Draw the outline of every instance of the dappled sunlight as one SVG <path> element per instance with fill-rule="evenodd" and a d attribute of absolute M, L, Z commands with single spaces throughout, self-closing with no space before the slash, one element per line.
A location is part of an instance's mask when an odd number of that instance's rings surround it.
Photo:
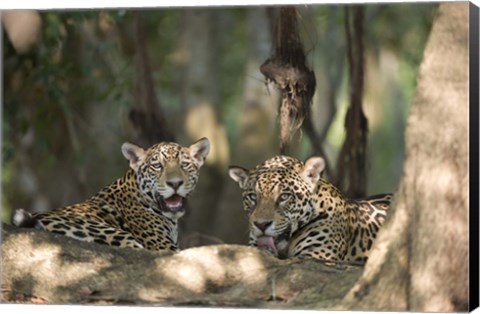
<path fill-rule="evenodd" d="M 239 122 L 242 133 L 240 135 L 242 140 L 241 143 L 242 147 L 253 151 L 258 150 L 262 151 L 269 148 L 269 152 L 274 150 L 275 141 L 273 141 L 274 128 L 275 128 L 273 116 L 269 110 L 269 108 L 257 106 L 257 107 L 250 106 L 245 108 L 239 118 Z"/>
<path fill-rule="evenodd" d="M 0 12 L 5 29 L 5 81 L 3 178 L 3 219 L 7 221 L 13 209 L 20 208 L 35 214 L 87 200 L 129 168 L 119 149 L 125 141 L 141 145 L 165 141 L 190 144 L 206 136 L 211 146 L 191 194 L 181 202 L 186 214 L 173 226 L 166 228 L 136 228 L 137 223 L 124 218 L 131 212 L 124 185 L 112 192 L 127 201 L 116 204 L 104 198 L 92 211 L 81 214 L 112 222 L 135 237 L 149 237 L 146 242 L 159 240 L 158 234 L 178 240 L 179 252 L 159 252 L 115 247 L 79 241 L 51 233 L 13 228 L 2 232 L 2 291 L 12 291 L 9 302 L 20 302 L 17 294 L 31 300 L 38 297 L 48 303 L 139 304 L 176 306 L 289 307 L 394 310 L 426 309 L 430 311 L 463 309 L 468 290 L 468 179 L 465 166 L 468 160 L 468 56 L 468 5 L 428 3 L 349 6 L 317 5 L 279 7 L 153 8 L 141 11 L 126 9 L 79 11 L 24 11 Z M 313 155 L 324 157 L 327 167 L 323 173 L 348 197 L 392 193 L 396 196 L 379 233 L 376 225 L 348 233 L 354 223 L 364 224 L 365 217 L 343 217 L 320 200 L 316 203 L 340 218 L 320 229 L 321 218 L 305 222 L 305 250 L 324 250 L 312 238 L 345 231 L 345 236 L 332 236 L 341 246 L 353 244 L 352 237 L 374 237 L 359 244 L 362 251 L 371 249 L 367 264 L 342 261 L 333 265 L 316 260 L 277 259 L 258 249 L 233 243 L 248 243 L 248 216 L 242 208 L 248 197 L 228 175 L 229 164 L 250 169 L 280 152 L 304 160 Z M 143 207 L 180 207 L 180 194 L 163 200 L 148 191 L 146 197 L 134 192 Z M 289 123 L 300 122 L 307 116 L 300 131 L 285 135 Z M 69 226 L 94 232 L 88 221 L 79 220 Z M 149 182 L 136 170 L 139 183 L 126 189 L 149 186 Z M 307 82 L 297 79 L 297 63 L 306 69 Z M 266 71 L 277 59 L 283 63 L 275 75 Z M 191 168 L 190 161 L 180 157 L 180 168 Z M 312 198 L 296 203 L 297 209 L 311 204 Z M 133 214 L 138 221 L 151 221 L 140 212 Z M 325 196 L 319 184 L 315 201 Z M 184 180 L 169 180 L 173 189 Z M 292 107 L 281 107 L 283 90 L 283 103 L 292 100 Z M 70 231 L 78 238 L 84 236 L 81 231 Z M 359 254 L 358 247 L 347 251 Z M 49 226 L 64 227 L 54 222 Z"/>
<path fill-rule="evenodd" d="M 366 86 L 363 107 L 366 115 L 368 119 L 369 129 L 372 133 L 377 132 L 379 128 L 391 132 L 400 132 L 404 131 L 396 128 L 398 123 L 394 119 L 404 119 L 404 112 L 408 106 L 410 99 L 405 99 L 399 95 L 401 88 L 399 73 L 399 57 L 395 52 L 387 48 L 381 48 L 377 53 L 369 52 L 366 57 L 369 65 L 366 69 Z M 384 124 L 385 119 L 391 120 L 394 123 Z M 394 130 L 387 130 L 390 128 Z"/>
<path fill-rule="evenodd" d="M 412 288 L 417 292 L 421 291 L 425 292 L 426 291 L 431 291 L 435 290 L 439 283 L 438 278 L 435 274 L 435 272 L 438 267 L 439 261 L 433 258 L 425 262 L 424 267 L 418 271 L 417 275 L 412 283 Z"/>
<path fill-rule="evenodd" d="M 229 147 L 225 127 L 218 122 L 217 114 L 211 104 L 207 102 L 202 102 L 192 107 L 187 113 L 185 121 L 185 129 L 187 134 L 190 138 L 195 140 L 205 136 L 210 140 L 211 144 L 209 156 L 206 159 L 206 165 L 214 165 L 226 168 L 229 162 Z"/>
<path fill-rule="evenodd" d="M 176 258 L 161 266 L 163 274 L 168 278 L 176 281 L 182 286 L 194 292 L 200 293 L 204 291 L 206 282 L 205 269 L 200 265 L 194 261 L 187 259 L 180 258 Z"/>
<path fill-rule="evenodd" d="M 44 232 L 31 232 L 9 228 L 1 250 L 4 276 L 2 285 L 10 294 L 9 302 L 14 302 L 19 294 L 27 303 L 42 299 L 44 303 L 103 304 L 186 305 L 284 307 L 297 306 L 313 308 L 319 298 L 326 302 L 336 295 L 343 295 L 359 275 L 359 271 L 332 269 L 320 263 L 292 263 L 274 258 L 255 248 L 242 245 L 216 245 L 190 248 L 175 254 L 164 255 L 160 252 L 117 248 L 78 241 Z M 304 298 L 306 303 L 296 298 Z"/>
<path fill-rule="evenodd" d="M 441 257 L 437 258 L 433 257 L 426 260 L 420 269 L 416 270 L 415 274 L 412 278 L 411 285 L 411 289 L 413 294 L 412 299 L 416 300 L 417 299 L 416 295 L 420 295 L 425 296 L 423 303 L 419 309 L 425 311 L 432 311 L 434 312 L 439 311 L 443 312 L 450 311 L 454 311 L 455 309 L 449 298 L 450 294 L 450 288 L 448 288 L 451 283 L 445 282 L 438 275 L 443 272 L 439 269 L 443 268 Z M 445 288 L 438 288 L 445 286 Z"/>
<path fill-rule="evenodd" d="M 85 250 L 79 250 L 73 251 L 62 246 L 56 239 L 54 244 L 44 240 L 44 235 L 39 233 L 37 238 L 36 233 L 23 233 L 11 234 L 6 238 L 2 238 L 2 285 L 27 296 L 37 296 L 49 303 L 62 303 L 67 302 L 73 293 L 78 301 L 96 289 L 96 283 L 86 284 L 94 278 L 98 278 L 102 272 L 112 266 L 108 256 L 97 255 Z M 89 244 L 65 238 L 69 242 L 79 242 L 81 247 Z M 64 238 L 60 236 L 47 234 L 52 237 Z M 11 260 L 12 256 L 16 259 Z"/>
<path fill-rule="evenodd" d="M 467 195 L 465 187 L 462 183 L 457 169 L 457 165 L 444 162 L 437 162 L 434 167 L 426 171 L 421 171 L 418 176 L 418 181 L 419 187 L 422 187 L 423 191 L 418 191 L 418 193 L 425 193 L 434 199 L 441 199 L 458 198 L 459 194 L 466 197 Z M 461 202 L 462 198 L 457 200 Z M 461 189 L 465 189 L 463 193 Z"/>
<path fill-rule="evenodd" d="M 7 245 L 10 241 L 14 242 L 18 248 L 16 252 L 18 259 L 18 263 L 17 267 L 33 275 L 33 279 L 39 282 L 47 282 L 51 285 L 58 286 L 64 286 L 78 281 L 89 276 L 97 274 L 102 269 L 111 265 L 111 263 L 100 257 L 95 257 L 84 262 L 64 261 L 62 255 L 62 249 L 59 245 L 42 243 L 42 244 L 35 243 L 31 238 L 24 235 L 11 236 L 3 245 Z M 36 269 L 42 269 L 42 272 L 37 272 Z"/>
<path fill-rule="evenodd" d="M 267 272 L 259 256 L 250 252 L 246 253 L 242 251 L 242 254 L 236 254 L 232 257 L 220 255 L 226 253 L 218 246 L 210 246 L 210 247 L 190 249 L 181 252 L 175 256 L 168 260 L 157 260 L 157 267 L 162 275 L 194 293 L 204 293 L 208 290 L 217 287 L 224 286 L 228 286 L 228 282 L 235 280 L 239 280 L 247 284 L 264 284 Z"/>
<path fill-rule="evenodd" d="M 5 10 L 0 13 L 1 19 L 5 28 L 5 31 L 9 39 L 17 52 L 22 53 L 28 52 L 35 44 L 38 39 L 42 24 L 42 20 L 38 12 L 31 10 Z"/>
<path fill-rule="evenodd" d="M 242 276 L 248 283 L 253 284 L 258 284 L 266 280 L 266 274 L 265 269 L 262 263 L 258 257 L 254 256 L 245 256 L 240 259 L 238 265 L 240 273 L 241 271 Z"/>

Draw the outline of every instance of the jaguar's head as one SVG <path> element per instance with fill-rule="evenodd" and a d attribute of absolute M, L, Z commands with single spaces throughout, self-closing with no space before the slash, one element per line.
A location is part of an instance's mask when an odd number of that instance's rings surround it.
<path fill-rule="evenodd" d="M 249 216 L 250 242 L 260 247 L 264 247 L 277 255 L 286 248 L 293 234 L 310 220 L 314 211 L 312 199 L 312 193 L 315 189 L 324 169 L 325 163 L 321 157 L 312 157 L 304 163 L 294 158 L 283 156 L 276 156 L 266 161 L 251 171 L 237 166 L 230 166 L 229 171 L 230 177 L 238 183 L 243 192 L 242 196 L 244 208 Z"/>
<path fill-rule="evenodd" d="M 164 142 L 154 145 L 147 150 L 130 143 L 123 143 L 122 148 L 123 155 L 129 160 L 130 168 L 134 170 L 138 190 L 143 198 L 155 212 L 176 220 L 185 214 L 184 204 L 186 199 L 193 191 L 198 180 L 200 167 L 204 164 L 205 159 L 209 152 L 210 145 L 208 138 L 203 138 L 188 147 L 184 147 L 178 144 L 169 142 Z"/>

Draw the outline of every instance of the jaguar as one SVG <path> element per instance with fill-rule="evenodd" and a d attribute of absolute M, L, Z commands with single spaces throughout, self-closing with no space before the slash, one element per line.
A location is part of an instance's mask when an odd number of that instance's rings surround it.
<path fill-rule="evenodd" d="M 229 166 L 229 176 L 237 182 L 242 191 L 243 207 L 248 214 L 249 234 L 249 244 L 263 249 L 280 258 L 305 257 L 328 261 L 342 261 L 364 263 L 367 259 L 378 232 L 383 224 L 394 194 L 381 194 L 361 199 L 348 199 L 331 183 L 323 175 L 325 164 L 324 158 L 314 156 L 303 162 L 290 156 L 275 156 L 250 170 L 237 166 Z"/>
<path fill-rule="evenodd" d="M 18 227 L 35 228 L 67 236 L 75 239 L 114 246 L 174 251 L 178 251 L 178 219 L 184 215 L 186 200 L 194 190 L 199 178 L 199 170 L 204 163 L 210 149 L 210 144 L 208 138 L 203 138 L 187 147 L 171 142 L 162 142 L 145 149 L 131 143 L 123 143 L 121 150 L 130 165 L 125 175 L 104 188 L 84 202 L 60 208 L 44 213 L 32 213 L 20 208 L 15 211 L 11 219 L 12 224 Z"/>

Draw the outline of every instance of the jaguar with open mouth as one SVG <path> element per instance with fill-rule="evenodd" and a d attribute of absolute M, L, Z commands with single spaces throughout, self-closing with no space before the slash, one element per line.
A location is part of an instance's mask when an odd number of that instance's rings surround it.
<path fill-rule="evenodd" d="M 45 213 L 30 213 L 23 209 L 17 209 L 12 216 L 12 224 L 18 227 L 38 228 L 84 241 L 115 246 L 159 250 L 178 251 L 178 219 L 184 215 L 186 206 L 186 199 L 194 190 L 199 178 L 199 170 L 204 163 L 209 151 L 210 144 L 208 138 L 203 138 L 186 147 L 174 142 L 160 142 L 146 149 L 131 143 L 124 143 L 121 149 L 130 166 L 125 175 L 104 188 L 84 202 L 61 207 Z"/>

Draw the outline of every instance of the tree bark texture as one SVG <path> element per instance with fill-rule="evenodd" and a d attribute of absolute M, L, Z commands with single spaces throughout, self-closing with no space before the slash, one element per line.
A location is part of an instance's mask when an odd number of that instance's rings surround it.
<path fill-rule="evenodd" d="M 404 162 L 404 172 L 395 203 L 388 216 L 384 228 L 380 233 L 362 277 L 345 299 L 345 308 L 358 309 L 425 311 L 464 311 L 468 309 L 468 181 L 468 30 L 469 26 L 468 3 L 442 3 L 438 10 L 419 71 L 418 84 L 407 122 L 406 137 L 406 158 Z"/>

